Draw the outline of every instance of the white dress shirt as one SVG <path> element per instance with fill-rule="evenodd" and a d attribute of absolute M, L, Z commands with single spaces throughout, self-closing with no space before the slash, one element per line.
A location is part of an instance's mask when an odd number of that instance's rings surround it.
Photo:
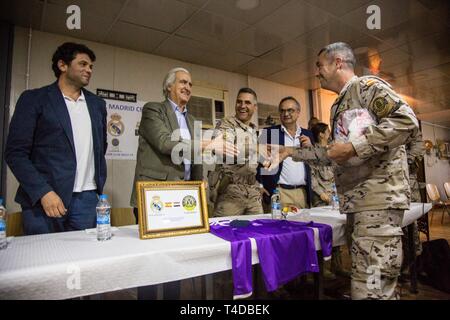
<path fill-rule="evenodd" d="M 95 165 L 94 158 L 93 141 L 91 120 L 86 101 L 83 93 L 81 90 L 81 94 L 76 101 L 67 96 L 63 95 L 70 117 L 73 135 L 77 165 L 77 167 L 73 192 L 80 192 L 90 190 L 96 190 L 97 188 L 95 181 Z"/>
<path fill-rule="evenodd" d="M 184 111 L 181 111 L 180 107 L 175 104 L 172 100 L 168 99 L 176 115 L 178 123 L 180 130 L 180 135 L 182 139 L 187 140 L 191 140 L 191 136 L 187 123 L 186 119 L 187 111 L 187 106 L 185 106 Z M 190 180 L 191 172 L 191 161 L 188 159 L 183 158 L 183 161 L 185 168 L 184 180 L 186 181 Z"/>
<path fill-rule="evenodd" d="M 282 169 L 278 183 L 281 184 L 298 186 L 299 185 L 306 185 L 306 177 L 305 166 L 303 162 L 297 162 L 292 160 L 292 157 L 288 157 L 283 161 L 283 165 Z M 294 147 L 300 146 L 299 138 L 301 134 L 301 129 L 302 128 L 298 127 L 294 137 L 291 136 L 286 128 L 282 124 L 281 129 L 284 135 L 285 146 Z"/>

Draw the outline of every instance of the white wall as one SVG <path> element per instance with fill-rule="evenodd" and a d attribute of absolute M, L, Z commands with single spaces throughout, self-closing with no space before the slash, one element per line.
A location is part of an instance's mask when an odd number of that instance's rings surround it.
<path fill-rule="evenodd" d="M 237 92 L 242 87 L 251 86 L 257 93 L 260 102 L 277 105 L 280 99 L 287 94 L 297 97 L 306 111 L 306 91 L 296 88 L 242 75 L 202 66 L 98 43 L 37 31 L 32 31 L 29 88 L 38 88 L 53 82 L 55 78 L 51 69 L 51 57 L 55 49 L 64 42 L 71 41 L 84 43 L 94 51 L 97 57 L 94 68 L 93 76 L 87 89 L 96 92 L 96 88 L 100 88 L 138 93 L 138 100 L 145 101 L 162 101 L 162 81 L 168 70 L 177 66 L 183 66 L 192 72 L 194 91 L 196 87 L 220 89 L 227 92 L 229 98 L 225 107 L 225 115 L 232 115 L 234 111 L 234 104 Z M 115 160 L 108 163 L 108 177 L 105 188 L 105 193 L 109 194 L 113 207 L 128 207 L 135 167 L 135 161 Z M 16 27 L 15 34 L 11 87 L 11 98 L 10 115 L 12 116 L 17 99 L 26 88 L 26 80 L 28 41 L 28 29 Z M 20 211 L 20 207 L 13 200 L 18 186 L 17 182 L 8 168 L 7 177 L 7 196 L 6 203 L 8 208 L 11 212 Z M 304 113 L 301 119 L 302 126 L 306 123 L 310 116 Z"/>
<path fill-rule="evenodd" d="M 248 82 L 250 87 L 257 93 L 259 102 L 263 102 L 270 105 L 278 106 L 281 99 L 287 96 L 292 96 L 298 100 L 301 106 L 301 111 L 300 116 L 298 120 L 299 125 L 307 129 L 307 125 L 309 118 L 310 120 L 309 103 L 307 97 L 307 91 L 302 89 L 296 88 L 272 82 L 262 79 L 251 77 L 249 77 Z M 254 119 L 255 123 L 257 123 L 256 117 Z"/>
<path fill-rule="evenodd" d="M 330 118 L 331 108 L 338 95 L 333 92 L 328 90 L 320 89 L 315 90 L 313 95 L 314 101 L 314 115 L 324 123 L 330 125 Z"/>
<path fill-rule="evenodd" d="M 445 199 L 445 192 L 443 186 L 444 182 L 450 182 L 450 160 L 439 159 L 433 155 L 425 155 L 425 170 L 426 182 L 436 184 L 440 192 L 442 198 Z M 430 124 L 428 123 L 422 122 L 422 134 L 424 140 L 431 140 L 435 146 L 436 140 L 450 141 L 450 128 L 447 128 Z"/>

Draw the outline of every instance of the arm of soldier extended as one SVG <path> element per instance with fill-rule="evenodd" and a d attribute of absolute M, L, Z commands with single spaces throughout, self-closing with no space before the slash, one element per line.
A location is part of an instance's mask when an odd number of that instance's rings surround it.
<path fill-rule="evenodd" d="M 386 85 L 378 81 L 370 86 L 366 92 L 361 92 L 362 96 L 366 97 L 368 108 L 377 118 L 379 124 L 370 126 L 366 130 L 365 134 L 353 140 L 352 144 L 358 157 L 362 159 L 367 159 L 376 154 L 384 153 L 388 150 L 396 148 L 411 141 L 416 136 L 419 129 L 417 119 L 414 113 L 408 104 L 401 99 L 395 92 Z"/>
<path fill-rule="evenodd" d="M 422 160 L 425 153 L 425 149 L 424 144 L 422 138 L 422 134 L 419 130 L 417 134 L 415 137 L 415 139 L 410 142 L 406 147 L 407 154 L 408 158 L 408 162 L 419 162 Z"/>
<path fill-rule="evenodd" d="M 327 154 L 327 148 L 318 145 L 314 146 L 304 147 L 288 147 L 276 145 L 269 145 L 270 148 L 271 162 L 268 170 L 273 170 L 280 162 L 291 156 L 294 161 L 302 161 L 314 166 L 330 166 L 334 164 L 329 158 Z"/>
<path fill-rule="evenodd" d="M 413 140 L 408 144 L 406 145 L 407 159 L 410 171 L 410 174 L 415 173 L 417 170 L 419 166 L 419 162 L 423 159 L 423 155 L 425 154 L 425 149 L 420 130 L 419 130 L 414 140 Z"/>

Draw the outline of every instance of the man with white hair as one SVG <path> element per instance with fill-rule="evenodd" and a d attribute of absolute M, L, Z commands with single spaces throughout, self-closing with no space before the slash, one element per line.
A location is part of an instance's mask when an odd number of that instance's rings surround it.
<path fill-rule="evenodd" d="M 187 104 L 191 98 L 192 86 L 191 74 L 188 70 L 178 67 L 170 70 L 163 81 L 163 93 L 166 101 L 160 102 L 149 102 L 144 105 L 139 128 L 139 142 L 136 167 L 130 204 L 134 209 L 134 213 L 137 221 L 137 194 L 136 181 L 155 181 L 202 180 L 202 163 L 192 163 L 194 158 L 202 159 L 194 156 L 206 148 L 211 148 L 214 153 L 225 154 L 232 156 L 236 155 L 236 148 L 228 144 L 222 145 L 222 139 L 217 139 L 221 144 L 216 146 L 215 142 L 201 140 L 200 132 L 194 132 L 194 126 L 195 118 L 188 113 Z M 164 284 L 164 299 L 178 299 L 180 292 L 179 281 Z M 156 287 L 138 290 L 138 298 L 156 298 Z M 196 144 L 193 139 L 198 139 L 198 149 Z M 178 158 L 182 156 L 182 161 Z"/>

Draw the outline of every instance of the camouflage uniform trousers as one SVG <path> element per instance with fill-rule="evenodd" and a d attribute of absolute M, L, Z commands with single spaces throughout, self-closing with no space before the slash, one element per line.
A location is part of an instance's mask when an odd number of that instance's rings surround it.
<path fill-rule="evenodd" d="M 263 212 L 261 195 L 259 185 L 253 184 L 252 185 L 246 184 L 229 184 L 225 192 L 219 195 L 216 201 L 214 213 L 214 217 L 221 217 L 243 215 L 262 214 Z"/>
<path fill-rule="evenodd" d="M 282 208 L 286 207 L 290 207 L 293 206 L 299 208 L 308 208 L 306 191 L 304 188 L 290 189 L 286 189 L 279 187 L 280 197 Z"/>
<path fill-rule="evenodd" d="M 401 237 L 402 233 L 401 225 L 403 218 L 404 210 L 379 210 L 347 214 L 347 223 L 351 233 L 351 252 L 352 264 L 351 295 L 353 300 L 369 299 L 390 300 L 395 300 L 399 298 L 396 291 L 397 281 L 401 267 L 403 254 Z"/>

